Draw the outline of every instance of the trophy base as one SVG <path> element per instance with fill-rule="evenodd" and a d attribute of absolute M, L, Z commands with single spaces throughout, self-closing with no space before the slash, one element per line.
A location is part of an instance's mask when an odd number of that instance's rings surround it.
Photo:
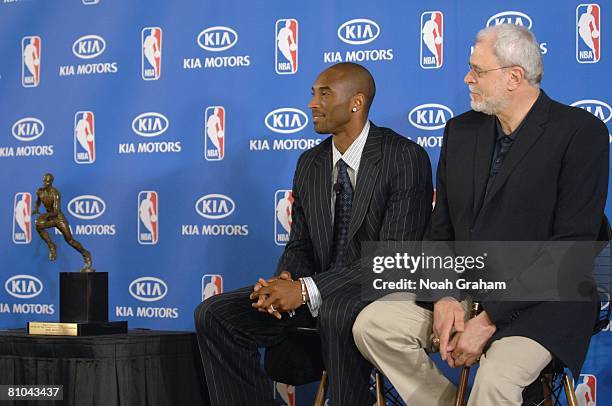
<path fill-rule="evenodd" d="M 65 323 L 99 323 L 108 321 L 108 272 L 60 272 L 60 322 Z"/>
<path fill-rule="evenodd" d="M 85 336 L 127 333 L 127 321 L 113 321 L 109 322 L 92 322 L 82 323 L 60 322 L 28 322 L 27 327 L 28 334 L 33 335 L 71 336 Z"/>

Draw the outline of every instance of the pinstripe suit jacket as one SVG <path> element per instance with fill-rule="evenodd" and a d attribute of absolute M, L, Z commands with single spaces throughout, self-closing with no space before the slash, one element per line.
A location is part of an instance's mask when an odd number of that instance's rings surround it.
<path fill-rule="evenodd" d="M 311 276 L 317 285 L 323 299 L 350 284 L 358 284 L 360 279 L 361 241 L 410 241 L 421 240 L 430 218 L 432 197 L 431 166 L 427 153 L 418 145 L 387 128 L 377 127 L 372 123 L 363 151 L 354 192 L 352 211 L 344 263 L 350 265 L 329 269 L 332 252 L 333 230 L 331 207 L 332 179 L 332 137 L 328 138 L 315 147 L 303 153 L 298 161 L 294 178 L 293 191 L 292 225 L 289 241 L 279 262 L 277 274 L 284 270 L 291 272 L 293 278 Z"/>

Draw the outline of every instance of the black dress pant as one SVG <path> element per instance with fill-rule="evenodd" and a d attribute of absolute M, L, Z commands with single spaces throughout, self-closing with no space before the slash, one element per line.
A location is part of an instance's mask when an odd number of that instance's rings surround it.
<path fill-rule="evenodd" d="M 210 397 L 211 405 L 257 405 L 268 406 L 273 404 L 273 394 L 271 380 L 260 367 L 259 347 L 271 347 L 285 340 L 285 326 L 317 327 L 320 335 L 323 360 L 329 375 L 328 393 L 332 405 L 370 405 L 369 378 L 372 366 L 360 355 L 353 341 L 352 326 L 357 315 L 366 303 L 360 302 L 360 286 L 354 286 L 324 299 L 317 318 L 312 317 L 307 305 L 300 307 L 293 318 L 284 313 L 281 320 L 252 308 L 249 297 L 253 287 L 248 287 L 214 296 L 201 303 L 195 310 L 195 324 Z M 301 368 L 297 365 L 287 365 L 287 368 Z"/>

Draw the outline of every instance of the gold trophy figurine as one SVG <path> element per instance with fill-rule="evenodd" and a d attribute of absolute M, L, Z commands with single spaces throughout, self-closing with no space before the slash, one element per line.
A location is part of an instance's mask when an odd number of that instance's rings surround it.
<path fill-rule="evenodd" d="M 39 209 L 41 201 L 47 212 L 39 215 L 35 222 L 37 232 L 47 245 L 49 249 L 49 260 L 54 261 L 57 255 L 57 249 L 46 229 L 56 227 L 64 237 L 65 241 L 83 256 L 84 266 L 80 272 L 96 272 L 92 267 L 92 260 L 90 252 L 85 249 L 80 243 L 73 238 L 68 222 L 61 210 L 61 196 L 59 191 L 53 187 L 54 176 L 50 173 L 46 173 L 43 177 L 43 186 L 36 191 L 37 197 L 33 214 L 39 214 Z"/>

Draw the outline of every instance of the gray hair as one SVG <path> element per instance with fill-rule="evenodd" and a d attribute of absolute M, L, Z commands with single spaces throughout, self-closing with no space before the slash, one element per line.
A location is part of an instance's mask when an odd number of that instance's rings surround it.
<path fill-rule="evenodd" d="M 494 52 L 502 66 L 518 66 L 522 67 L 525 73 L 525 77 L 532 86 L 539 86 L 543 76 L 543 63 L 541 54 L 538 43 L 533 33 L 527 28 L 513 24 L 502 24 L 485 28 L 479 31 L 476 37 L 476 42 L 480 42 L 490 35 L 494 35 Z"/>

